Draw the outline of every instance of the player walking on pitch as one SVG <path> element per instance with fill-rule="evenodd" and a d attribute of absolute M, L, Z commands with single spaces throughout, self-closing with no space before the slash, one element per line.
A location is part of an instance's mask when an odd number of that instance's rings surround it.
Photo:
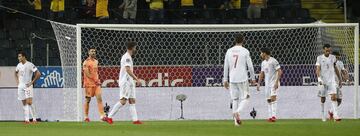
<path fill-rule="evenodd" d="M 331 46 L 329 44 L 325 44 L 323 47 L 323 54 L 317 57 L 316 66 L 316 74 L 318 78 L 318 83 L 319 91 L 318 95 L 321 99 L 321 105 L 322 121 L 326 121 L 326 117 L 324 105 L 326 99 L 326 95 L 330 95 L 331 97 L 331 102 L 333 114 L 335 121 L 339 121 L 341 120 L 339 116 L 338 115 L 337 107 L 338 107 L 337 99 L 336 94 L 337 96 L 336 88 L 337 82 L 336 84 L 335 76 L 336 76 L 340 79 L 338 84 L 340 89 L 342 87 L 341 82 L 341 78 L 339 72 L 339 71 L 336 66 L 336 62 L 337 62 L 336 58 L 334 55 L 330 54 L 331 50 Z"/>
<path fill-rule="evenodd" d="M 250 76 L 252 84 L 256 84 L 253 65 L 250 55 L 249 51 L 243 47 L 244 37 L 240 34 L 235 37 L 236 45 L 231 48 L 227 50 L 225 57 L 224 64 L 224 75 L 223 80 L 225 89 L 230 89 L 230 94 L 232 101 L 233 115 L 236 127 L 237 125 L 238 127 L 241 123 L 240 117 L 240 113 L 244 108 L 249 101 L 249 92 L 248 73 L 248 69 L 250 72 Z"/>
<path fill-rule="evenodd" d="M 260 55 L 263 60 L 261 64 L 261 71 L 259 75 L 259 78 L 257 86 L 257 90 L 260 91 L 260 85 L 265 76 L 265 94 L 268 104 L 268 114 L 269 116 L 268 121 L 271 122 L 275 122 L 276 120 L 277 100 L 277 96 L 280 85 L 280 80 L 282 73 L 282 71 L 278 61 L 274 58 L 270 56 L 271 54 L 270 50 L 267 48 L 263 48 L 261 49 L 261 53 Z"/>
<path fill-rule="evenodd" d="M 129 108 L 130 112 L 133 122 L 133 124 L 142 124 L 142 122 L 138 120 L 137 114 L 135 106 L 135 97 L 136 99 L 135 92 L 135 86 L 140 84 L 140 80 L 133 72 L 133 63 L 132 56 L 135 54 L 136 50 L 136 43 L 134 42 L 127 42 L 126 44 L 127 48 L 127 52 L 122 56 L 121 61 L 121 67 L 119 75 L 120 98 L 120 100 L 115 104 L 108 117 L 107 120 L 108 123 L 111 124 L 113 123 L 112 117 L 125 105 L 128 100 L 129 104 Z M 136 84 L 133 82 L 136 81 Z"/>
<path fill-rule="evenodd" d="M 340 83 L 338 82 L 344 81 L 349 82 L 349 76 L 347 71 L 345 67 L 343 62 L 340 59 L 340 53 L 336 52 L 331 53 L 334 55 L 335 55 L 337 61 L 336 62 L 336 66 L 339 71 L 339 74 L 341 79 L 340 80 L 337 76 L 335 79 L 336 83 L 336 94 L 338 110 L 338 115 L 339 113 L 339 108 L 341 104 L 342 100 L 342 91 L 340 87 L 339 86 Z M 335 119 L 333 117 L 333 111 L 329 111 L 328 114 L 329 112 L 329 119 L 331 120 Z"/>

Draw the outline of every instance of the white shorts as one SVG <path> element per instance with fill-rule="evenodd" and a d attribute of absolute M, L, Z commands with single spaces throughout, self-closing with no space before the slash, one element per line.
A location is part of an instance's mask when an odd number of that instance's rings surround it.
<path fill-rule="evenodd" d="M 121 83 L 119 84 L 120 90 L 120 99 L 126 98 L 124 99 L 135 98 L 136 98 L 135 93 L 135 84 L 132 82 L 124 82 L 126 83 Z"/>
<path fill-rule="evenodd" d="M 337 92 L 336 93 L 337 88 L 336 90 L 336 85 L 334 82 L 333 84 L 327 85 L 328 84 L 318 85 L 319 92 L 318 93 L 319 98 L 320 97 L 327 97 L 325 96 L 332 94 L 336 94 Z"/>
<path fill-rule="evenodd" d="M 231 99 L 235 100 L 240 99 L 246 99 L 249 94 L 250 96 L 249 91 L 249 84 L 246 80 L 246 82 L 236 83 L 230 83 L 230 93 Z"/>
<path fill-rule="evenodd" d="M 342 94 L 341 87 L 340 89 L 337 83 L 336 87 L 336 91 L 337 97 L 338 99 L 342 99 Z"/>
<path fill-rule="evenodd" d="M 272 86 L 265 86 L 265 95 L 266 99 L 271 99 L 271 96 L 277 96 L 278 91 L 280 87 L 280 84 L 277 89 L 273 89 L 275 88 Z"/>
<path fill-rule="evenodd" d="M 33 96 L 33 85 L 32 85 L 28 87 L 25 86 L 27 85 L 19 85 L 18 88 L 18 100 L 24 100 L 30 98 L 34 97 Z"/>

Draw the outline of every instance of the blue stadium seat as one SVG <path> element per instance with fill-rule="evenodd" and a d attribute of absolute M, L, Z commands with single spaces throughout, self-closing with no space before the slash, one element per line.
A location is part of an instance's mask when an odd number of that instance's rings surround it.
<path fill-rule="evenodd" d="M 267 24 L 267 20 L 265 19 L 260 18 L 258 19 L 253 19 L 253 23 L 256 24 Z"/>
<path fill-rule="evenodd" d="M 181 18 L 179 19 L 174 19 L 170 22 L 173 24 L 185 24 L 186 22 L 186 20 Z"/>
<path fill-rule="evenodd" d="M 268 22 L 271 24 L 283 24 L 284 22 L 284 20 L 279 18 L 276 18 L 272 19 L 268 19 L 267 23 Z"/>
<path fill-rule="evenodd" d="M 21 25 L 21 27 L 28 30 L 32 30 L 35 29 L 35 21 L 31 19 L 27 19 L 25 20 L 20 20 L 18 21 L 22 22 Z"/>
<path fill-rule="evenodd" d="M 30 48 L 30 41 L 27 39 L 23 40 L 18 40 L 14 41 L 14 45 L 15 44 L 17 48 Z"/>
<path fill-rule="evenodd" d="M 226 24 L 236 24 L 236 20 L 232 19 L 225 19 L 221 21 L 223 22 L 221 23 Z"/>
<path fill-rule="evenodd" d="M 300 8 L 298 9 L 296 9 L 296 11 L 297 17 L 302 18 L 309 18 L 310 16 L 309 10 L 308 9 Z"/>
<path fill-rule="evenodd" d="M 249 19 L 237 19 L 236 22 L 238 24 L 252 24 L 252 21 Z"/>
<path fill-rule="evenodd" d="M 186 22 L 189 24 L 202 24 L 203 22 L 203 20 L 201 19 L 190 19 Z"/>
<path fill-rule="evenodd" d="M 10 48 L 10 41 L 6 39 L 4 40 L 0 40 L 0 47 L 3 48 Z"/>
<path fill-rule="evenodd" d="M 269 19 L 274 18 L 278 18 L 278 16 L 277 9 L 273 8 L 268 8 L 266 9 L 261 9 L 261 17 L 264 18 L 271 18 Z"/>
<path fill-rule="evenodd" d="M 0 40 L 7 39 L 7 34 L 5 30 L 0 30 Z"/>
<path fill-rule="evenodd" d="M 25 39 L 25 37 L 24 33 L 22 29 L 17 29 L 13 30 L 9 30 L 9 35 L 12 40 Z"/>

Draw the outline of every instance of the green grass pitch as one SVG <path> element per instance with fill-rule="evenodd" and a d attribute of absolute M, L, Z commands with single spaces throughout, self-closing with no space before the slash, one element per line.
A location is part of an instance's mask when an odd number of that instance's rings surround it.
<path fill-rule="evenodd" d="M 279 120 L 274 123 L 270 123 L 263 120 L 245 120 L 241 126 L 237 127 L 233 126 L 233 121 L 228 120 L 214 121 L 146 121 L 141 125 L 134 125 L 129 122 L 115 122 L 112 126 L 104 122 L 92 122 L 88 123 L 80 122 L 43 122 L 36 124 L 25 125 L 19 122 L 0 122 L 0 136 L 331 136 L 356 136 L 360 135 L 360 120 L 344 120 L 338 123 L 330 121 L 323 122 L 319 119 L 315 120 Z"/>

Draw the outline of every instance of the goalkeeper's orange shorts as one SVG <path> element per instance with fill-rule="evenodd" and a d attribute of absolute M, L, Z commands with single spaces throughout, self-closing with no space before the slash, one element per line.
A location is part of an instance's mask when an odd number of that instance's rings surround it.
<path fill-rule="evenodd" d="M 101 92 L 101 87 L 99 86 L 94 86 L 92 87 L 85 87 L 86 98 L 87 97 L 93 97 L 97 95 L 100 95 L 102 91 Z"/>

